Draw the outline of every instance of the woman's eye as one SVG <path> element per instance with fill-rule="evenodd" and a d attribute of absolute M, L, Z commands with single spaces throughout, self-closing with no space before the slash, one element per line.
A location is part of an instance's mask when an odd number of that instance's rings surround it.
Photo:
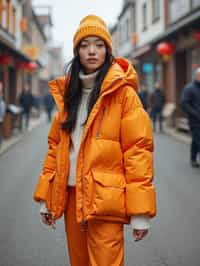
<path fill-rule="evenodd" d="M 81 44 L 80 47 L 82 48 L 86 48 L 87 46 L 87 44 Z"/>
<path fill-rule="evenodd" d="M 104 47 L 104 44 L 97 44 L 96 46 L 99 48 Z"/>

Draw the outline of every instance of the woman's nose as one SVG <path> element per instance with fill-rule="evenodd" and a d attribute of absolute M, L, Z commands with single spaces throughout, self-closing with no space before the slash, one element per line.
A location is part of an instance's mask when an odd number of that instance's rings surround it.
<path fill-rule="evenodd" d="M 90 54 L 94 54 L 95 52 L 95 46 L 94 45 L 90 45 L 89 48 L 89 52 Z"/>

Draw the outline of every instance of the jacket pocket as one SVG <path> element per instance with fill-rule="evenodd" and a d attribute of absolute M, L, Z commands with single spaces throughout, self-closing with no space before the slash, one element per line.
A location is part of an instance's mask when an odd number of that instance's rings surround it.
<path fill-rule="evenodd" d="M 92 171 L 93 182 L 92 189 L 91 210 L 90 214 L 93 215 L 105 215 L 112 216 L 125 217 L 126 215 L 125 204 L 125 179 L 123 175 L 121 174 L 104 173 L 100 172 Z"/>

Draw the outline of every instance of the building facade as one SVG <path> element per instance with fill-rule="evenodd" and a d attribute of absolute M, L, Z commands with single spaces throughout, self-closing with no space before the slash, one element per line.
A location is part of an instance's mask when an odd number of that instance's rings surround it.
<path fill-rule="evenodd" d="M 173 103 L 176 108 L 173 119 L 173 125 L 180 129 L 188 130 L 187 120 L 180 105 L 180 100 L 183 89 L 185 85 L 193 80 L 195 69 L 200 66 L 200 0 L 186 0 L 180 1 L 176 0 L 170 1 L 165 0 L 165 31 L 157 38 L 153 40 L 152 45 L 154 49 L 161 43 L 165 42 L 174 46 L 174 51 L 166 62 L 162 62 L 162 75 L 163 85 L 165 89 L 167 103 Z"/>
<path fill-rule="evenodd" d="M 185 116 L 180 105 L 180 98 L 184 86 L 193 80 L 195 69 L 200 66 L 200 0 L 138 0 L 132 1 L 124 0 L 122 9 L 120 13 L 116 27 L 118 32 L 118 55 L 127 57 L 134 65 L 138 73 L 140 84 L 145 84 L 149 92 L 153 91 L 155 81 L 159 81 L 163 89 L 166 96 L 166 110 L 172 110 L 165 112 L 172 117 L 170 124 L 175 127 L 184 129 L 188 129 Z M 129 21 L 132 21 L 132 29 Z M 160 45 L 165 48 L 160 49 Z"/>
<path fill-rule="evenodd" d="M 124 1 L 123 7 L 118 18 L 117 29 L 118 33 L 117 44 L 117 48 L 118 56 L 123 56 L 130 59 L 132 51 L 135 45 L 137 40 L 135 40 L 135 44 L 133 38 L 135 37 L 136 39 L 136 6 L 135 1 L 131 0 L 128 1 Z"/>

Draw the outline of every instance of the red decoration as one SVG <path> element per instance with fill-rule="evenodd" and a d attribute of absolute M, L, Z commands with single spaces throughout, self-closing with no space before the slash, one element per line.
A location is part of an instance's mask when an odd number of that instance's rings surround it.
<path fill-rule="evenodd" d="M 35 62 L 31 61 L 32 62 L 28 62 L 26 65 L 26 69 L 31 72 L 34 72 L 37 68 L 37 64 Z"/>
<path fill-rule="evenodd" d="M 168 42 L 163 42 L 159 44 L 158 44 L 156 48 L 157 51 L 160 55 L 165 56 L 167 55 L 170 56 L 175 52 L 175 48 L 174 45 Z"/>
<path fill-rule="evenodd" d="M 9 55 L 0 55 L 0 65 L 12 65 L 13 63 L 13 57 Z"/>
<path fill-rule="evenodd" d="M 16 67 L 18 70 L 22 70 L 30 72 L 34 72 L 37 68 L 37 64 L 35 62 L 31 61 L 32 62 L 19 61 L 18 63 L 17 61 Z"/>
<path fill-rule="evenodd" d="M 28 64 L 24 61 L 20 61 L 16 63 L 16 69 L 19 70 L 25 70 L 26 68 L 26 64 Z"/>
<path fill-rule="evenodd" d="M 196 41 L 200 42 L 200 31 L 198 31 L 194 33 L 194 37 Z"/>

